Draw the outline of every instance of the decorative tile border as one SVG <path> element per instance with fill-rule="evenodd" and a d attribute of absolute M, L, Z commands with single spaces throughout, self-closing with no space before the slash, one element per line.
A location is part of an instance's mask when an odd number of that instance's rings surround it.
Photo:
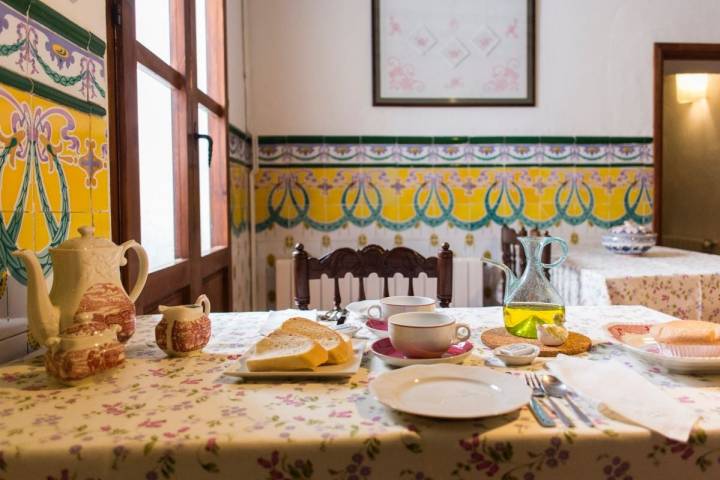
<path fill-rule="evenodd" d="M 409 166 L 418 167 L 424 165 L 434 167 L 468 165 L 489 166 L 542 165 L 568 166 L 599 165 L 607 164 L 629 166 L 653 165 L 652 138 L 644 137 L 423 137 L 333 136 L 266 136 L 259 138 L 259 157 L 261 166 L 272 168 L 290 165 L 311 167 L 320 165 L 353 168 L 366 167 L 370 165 Z"/>
<path fill-rule="evenodd" d="M 652 220 L 653 169 L 649 167 L 608 166 L 577 169 L 564 166 L 487 168 L 475 166 L 431 169 L 413 167 L 348 169 L 335 166 L 308 168 L 291 166 L 286 168 L 261 169 L 255 180 L 256 210 L 256 230 L 260 232 L 275 226 L 289 228 L 300 225 L 313 230 L 334 231 L 351 225 L 361 227 L 375 225 L 395 231 L 401 231 L 420 225 L 435 227 L 445 224 L 465 230 L 472 231 L 494 224 L 521 222 L 526 225 L 547 228 L 562 223 L 573 225 L 588 223 L 606 228 L 631 220 L 644 224 Z"/>
<path fill-rule="evenodd" d="M 43 25 L 49 29 L 58 33 L 82 48 L 88 50 L 102 57 L 105 53 L 106 43 L 89 31 L 80 26 L 39 0 L 1 0 L 5 3 L 11 6 L 16 10 Z"/>
<path fill-rule="evenodd" d="M 238 162 L 251 168 L 252 164 L 251 136 L 231 124 L 229 127 L 229 140 L 229 158 L 231 161 Z"/>
<path fill-rule="evenodd" d="M 0 5 L 0 77 L 0 81 L 81 111 L 98 115 L 106 115 L 105 65 L 104 58 L 105 44 L 91 34 L 40 2 L 1 0 Z M 47 25 L 58 27 L 58 31 L 50 30 Z"/>

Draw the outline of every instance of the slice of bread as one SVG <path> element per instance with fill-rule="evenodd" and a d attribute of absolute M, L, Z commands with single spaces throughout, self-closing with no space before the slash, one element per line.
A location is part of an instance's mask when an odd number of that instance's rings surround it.
<path fill-rule="evenodd" d="M 328 351 L 317 342 L 307 336 L 278 330 L 257 342 L 254 351 L 246 361 L 246 365 L 249 371 L 282 371 L 312 369 L 328 361 Z"/>
<path fill-rule="evenodd" d="M 352 343 L 346 337 L 323 325 L 314 321 L 299 317 L 294 317 L 285 321 L 279 329 L 282 331 L 303 335 L 311 338 L 319 343 L 328 351 L 328 364 L 341 364 L 350 360 L 353 355 Z"/>
<path fill-rule="evenodd" d="M 709 345 L 720 344 L 720 324 L 710 322 L 694 320 L 677 320 L 655 325 L 650 328 L 650 334 L 656 341 L 667 344 L 684 345 Z"/>

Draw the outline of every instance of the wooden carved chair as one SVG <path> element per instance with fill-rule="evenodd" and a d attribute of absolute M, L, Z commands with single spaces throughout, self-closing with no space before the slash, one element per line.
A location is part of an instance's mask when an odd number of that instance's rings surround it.
<path fill-rule="evenodd" d="M 519 231 L 515 231 L 513 228 L 503 225 L 501 231 L 502 262 L 511 269 L 516 276 L 520 276 L 526 269 L 527 261 L 524 250 L 517 238 L 524 236 L 550 236 L 549 232 L 545 230 L 544 235 L 538 228 L 532 228 L 529 233 L 522 225 Z M 550 244 L 546 245 L 541 254 L 541 261 L 546 264 L 551 262 L 552 253 Z M 545 275 L 549 280 L 550 276 L 549 269 L 545 269 Z M 503 275 L 503 290 L 504 292 L 506 280 Z"/>
<path fill-rule="evenodd" d="M 307 309 L 310 302 L 310 279 L 320 279 L 323 274 L 334 281 L 334 308 L 340 309 L 342 300 L 340 292 L 339 279 L 344 277 L 348 273 L 359 280 L 359 300 L 366 300 L 364 280 L 373 272 L 383 279 L 383 297 L 389 296 L 388 279 L 399 273 L 410 280 L 407 295 L 414 295 L 413 280 L 423 273 L 432 278 L 437 278 L 437 299 L 441 307 L 448 307 L 452 299 L 452 280 L 453 254 L 448 243 L 443 243 L 437 257 L 424 257 L 410 248 L 398 247 L 388 250 L 378 245 L 369 245 L 359 250 L 344 247 L 319 258 L 310 257 L 302 244 L 297 244 L 293 252 L 295 290 L 294 295 L 294 302 L 299 309 Z"/>

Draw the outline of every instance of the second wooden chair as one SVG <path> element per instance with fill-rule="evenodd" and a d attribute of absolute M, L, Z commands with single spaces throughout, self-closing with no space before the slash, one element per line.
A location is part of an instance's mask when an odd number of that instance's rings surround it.
<path fill-rule="evenodd" d="M 294 274 L 294 302 L 299 309 L 307 309 L 310 303 L 310 279 L 320 279 L 323 274 L 334 281 L 334 308 L 340 308 L 342 301 L 339 282 L 348 273 L 359 280 L 358 300 L 366 300 L 365 279 L 374 272 L 383 280 L 383 297 L 389 296 L 389 279 L 398 273 L 409 279 L 408 295 L 414 295 L 413 279 L 424 273 L 431 278 L 437 278 L 437 297 L 439 306 L 448 308 L 452 299 L 452 274 L 453 254 L 448 243 L 443 243 L 437 257 L 424 257 L 410 248 L 398 247 L 388 250 L 378 245 L 369 245 L 359 250 L 344 248 L 336 250 L 320 258 L 314 258 L 307 253 L 303 244 L 297 244 L 293 252 Z"/>

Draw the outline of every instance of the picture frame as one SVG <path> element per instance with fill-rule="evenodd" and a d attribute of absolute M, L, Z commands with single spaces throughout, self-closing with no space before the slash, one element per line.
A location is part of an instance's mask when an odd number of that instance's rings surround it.
<path fill-rule="evenodd" d="M 536 101 L 535 60 L 535 0 L 455 0 L 451 9 L 447 3 L 434 0 L 372 0 L 372 54 L 373 106 L 534 106 Z"/>

